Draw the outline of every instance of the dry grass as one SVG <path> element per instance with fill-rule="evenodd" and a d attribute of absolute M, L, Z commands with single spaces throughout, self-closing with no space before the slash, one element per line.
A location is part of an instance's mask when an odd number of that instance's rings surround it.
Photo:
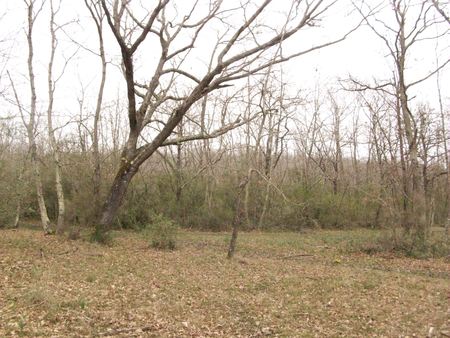
<path fill-rule="evenodd" d="M 320 231 L 302 234 L 284 233 L 250 233 L 239 236 L 237 258 L 230 262 L 225 259 L 228 234 L 184 232 L 179 235 L 180 248 L 173 252 L 163 252 L 150 249 L 147 242 L 138 234 L 122 233 L 116 236 L 114 247 L 108 248 L 82 241 L 66 241 L 31 230 L 2 230 L 0 238 L 0 337 L 95 337 L 99 336 L 134 337 L 378 337 L 444 336 L 449 333 L 450 263 L 444 260 L 417 260 L 379 255 L 345 254 L 341 250 L 348 242 L 368 238 L 374 234 L 369 231 Z"/>

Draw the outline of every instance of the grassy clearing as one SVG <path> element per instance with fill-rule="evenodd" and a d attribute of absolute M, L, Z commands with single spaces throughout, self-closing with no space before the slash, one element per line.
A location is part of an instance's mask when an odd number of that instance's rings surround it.
<path fill-rule="evenodd" d="M 0 337 L 82 337 L 86 336 L 147 337 L 369 337 L 443 336 L 450 334 L 449 299 L 450 263 L 444 259 L 417 260 L 379 254 L 370 256 L 346 251 L 349 246 L 373 239 L 376 232 L 364 230 L 344 231 L 318 231 L 302 233 L 248 233 L 239 235 L 237 258 L 230 262 L 225 258 L 229 235 L 225 233 L 183 232 L 179 235 L 179 248 L 171 253 L 149 248 L 149 243 L 140 234 L 126 233 L 116 234 L 114 245 L 109 248 L 83 241 L 66 241 L 29 230 L 2 230 L 0 239 Z"/>

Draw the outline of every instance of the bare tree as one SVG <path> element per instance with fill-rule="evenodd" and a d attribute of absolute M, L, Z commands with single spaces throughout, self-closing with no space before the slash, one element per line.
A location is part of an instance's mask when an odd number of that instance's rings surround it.
<path fill-rule="evenodd" d="M 108 24 L 118 43 L 121 51 L 125 79 L 127 87 L 129 131 L 128 139 L 122 152 L 121 163 L 104 206 L 102 216 L 96 229 L 99 234 L 105 232 L 112 223 L 118 209 L 121 205 L 129 184 L 141 165 L 160 147 L 196 139 L 212 138 L 244 123 L 239 119 L 218 130 L 207 133 L 203 131 L 197 135 L 185 135 L 171 139 L 172 132 L 194 104 L 207 94 L 230 85 L 234 81 L 254 75 L 273 64 L 284 62 L 296 57 L 343 40 L 349 33 L 336 40 L 311 47 L 299 52 L 267 59 L 273 48 L 293 36 L 305 27 L 313 25 L 330 6 L 323 0 L 307 2 L 292 0 L 285 24 L 268 38 L 262 37 L 255 33 L 256 27 L 261 27 L 260 18 L 272 1 L 266 0 L 256 6 L 251 15 L 245 14 L 246 19 L 234 32 L 230 24 L 228 33 L 218 41 L 219 48 L 214 64 L 206 74 L 200 76 L 182 69 L 183 62 L 192 50 L 200 34 L 210 22 L 217 19 L 225 21 L 224 14 L 229 15 L 231 10 L 222 9 L 224 1 L 211 2 L 208 12 L 197 19 L 197 2 L 192 6 L 188 13 L 178 22 L 168 18 L 169 0 L 160 0 L 154 8 L 145 15 L 145 19 L 137 18 L 129 1 L 113 1 L 112 6 L 105 0 L 101 0 Z M 151 79 L 145 84 L 138 84 L 136 80 L 135 61 L 136 53 L 150 35 L 155 36 L 159 41 L 160 56 Z M 155 117 L 164 107 L 168 113 L 160 131 L 147 143 L 140 145 L 141 137 L 145 127 L 161 121 Z M 179 77 L 192 81 L 194 85 L 182 95 L 176 95 L 173 89 Z M 192 33 L 187 42 L 183 43 L 177 38 L 188 32 Z M 238 51 L 238 47 L 244 40 L 246 47 Z M 139 105 L 135 97 L 141 98 Z M 131 28 L 130 22 L 134 24 Z"/>
<path fill-rule="evenodd" d="M 58 42 L 56 34 L 61 27 L 58 26 L 55 21 L 55 17 L 59 11 L 61 5 L 60 1 L 57 7 L 54 6 L 54 0 L 49 0 L 50 14 L 50 20 L 49 24 L 51 47 L 47 73 L 48 93 L 47 124 L 49 141 L 50 145 L 54 164 L 55 176 L 55 186 L 57 195 L 58 207 L 58 215 L 57 219 L 56 232 L 60 233 L 64 231 L 65 202 L 62 181 L 62 168 L 58 143 L 55 136 L 55 130 L 53 120 L 54 100 L 54 96 L 58 80 L 60 80 L 64 72 L 64 69 L 56 79 L 53 78 L 55 57 Z"/>
<path fill-rule="evenodd" d="M 437 0 L 431 0 L 431 1 L 436 9 L 443 18 L 450 24 L 450 15 L 445 12 L 444 5 L 442 4 Z"/>
<path fill-rule="evenodd" d="M 94 204 L 96 213 L 100 213 L 101 205 L 100 191 L 101 181 L 101 162 L 99 148 L 99 130 L 100 116 L 102 109 L 104 92 L 106 81 L 107 69 L 107 65 L 103 34 L 103 26 L 104 14 L 100 3 L 93 0 L 84 0 L 86 8 L 87 8 L 95 25 L 96 30 L 99 42 L 99 55 L 101 62 L 101 78 L 97 98 L 94 116 L 94 121 L 92 135 L 93 164 L 94 168 L 93 177 L 93 188 Z"/>
<path fill-rule="evenodd" d="M 48 216 L 44 198 L 40 167 L 37 150 L 36 138 L 35 138 L 37 123 L 37 99 L 35 83 L 35 78 L 33 61 L 34 59 L 33 36 L 33 30 L 35 22 L 44 5 L 42 3 L 40 7 L 35 7 L 37 0 L 24 0 L 27 10 L 27 25 L 26 35 L 28 46 L 28 61 L 27 59 L 30 92 L 31 96 L 30 100 L 29 119 L 26 121 L 25 111 L 20 101 L 19 96 L 10 77 L 10 79 L 17 105 L 24 124 L 27 130 L 27 132 L 31 162 L 34 170 L 34 176 L 37 196 L 42 226 L 45 233 L 51 233 L 50 221 Z"/>
<path fill-rule="evenodd" d="M 390 0 L 389 4 L 394 23 L 390 24 L 377 19 L 376 15 L 369 19 L 366 13 L 374 11 L 365 3 L 356 7 L 365 18 L 365 22 L 384 44 L 389 52 L 389 56 L 393 65 L 393 78 L 388 81 L 371 85 L 363 84 L 354 79 L 351 80 L 358 90 L 377 90 L 391 97 L 391 106 L 397 117 L 400 158 L 402 171 L 403 189 L 403 210 L 402 225 L 406 232 L 414 231 L 421 236 L 425 235 L 424 220 L 420 184 L 420 175 L 418 157 L 418 121 L 412 112 L 410 94 L 411 88 L 427 80 L 448 64 L 450 59 L 432 71 L 417 79 L 408 81 L 407 72 L 411 49 L 421 42 L 443 36 L 446 32 L 440 33 L 437 37 L 435 32 L 429 33 L 431 28 L 440 22 L 431 16 L 433 5 L 426 1 L 422 1 L 417 9 L 413 1 Z"/>
<path fill-rule="evenodd" d="M 343 116 L 345 109 L 339 104 L 331 91 L 328 91 L 328 95 L 330 99 L 331 103 L 331 107 L 333 119 L 333 124 L 332 122 L 333 129 L 332 133 L 333 137 L 333 148 L 334 156 L 330 158 L 332 165 L 334 174 L 332 178 L 333 188 L 333 193 L 336 195 L 338 192 L 339 187 L 343 170 L 342 140 L 342 132 L 341 127 Z"/>

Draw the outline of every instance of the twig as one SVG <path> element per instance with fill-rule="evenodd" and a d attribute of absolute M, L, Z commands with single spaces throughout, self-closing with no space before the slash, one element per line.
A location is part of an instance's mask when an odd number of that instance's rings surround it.
<path fill-rule="evenodd" d="M 58 255 L 63 255 L 76 252 L 78 249 L 78 247 L 73 248 L 72 250 L 68 250 L 57 254 Z"/>
<path fill-rule="evenodd" d="M 314 257 L 314 255 L 310 254 L 297 254 L 293 255 L 283 256 L 279 257 L 279 259 L 289 259 L 301 257 Z"/>

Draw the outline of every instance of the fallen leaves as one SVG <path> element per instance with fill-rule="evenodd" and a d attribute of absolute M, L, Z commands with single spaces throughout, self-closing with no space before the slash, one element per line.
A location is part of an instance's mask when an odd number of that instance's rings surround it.
<path fill-rule="evenodd" d="M 5 231 L 0 238 L 0 336 L 11 337 L 19 336 L 32 337 L 40 336 L 71 337 L 98 336 L 107 337 L 237 337 L 344 336 L 348 337 L 375 336 L 417 336 L 444 337 L 449 333 L 448 294 L 450 266 L 441 260 L 420 261 L 394 257 L 356 255 L 344 255 L 330 247 L 322 248 L 319 235 L 312 237 L 292 235 L 287 241 L 286 234 L 243 233 L 240 238 L 238 257 L 231 261 L 226 260 L 226 234 L 215 234 L 188 232 L 180 234 L 180 250 L 169 253 L 146 249 L 146 242 L 137 234 L 123 232 L 111 249 L 80 241 L 64 241 L 55 236 L 44 237 L 29 229 L 11 232 Z M 41 258 L 39 247 L 44 254 Z"/>

